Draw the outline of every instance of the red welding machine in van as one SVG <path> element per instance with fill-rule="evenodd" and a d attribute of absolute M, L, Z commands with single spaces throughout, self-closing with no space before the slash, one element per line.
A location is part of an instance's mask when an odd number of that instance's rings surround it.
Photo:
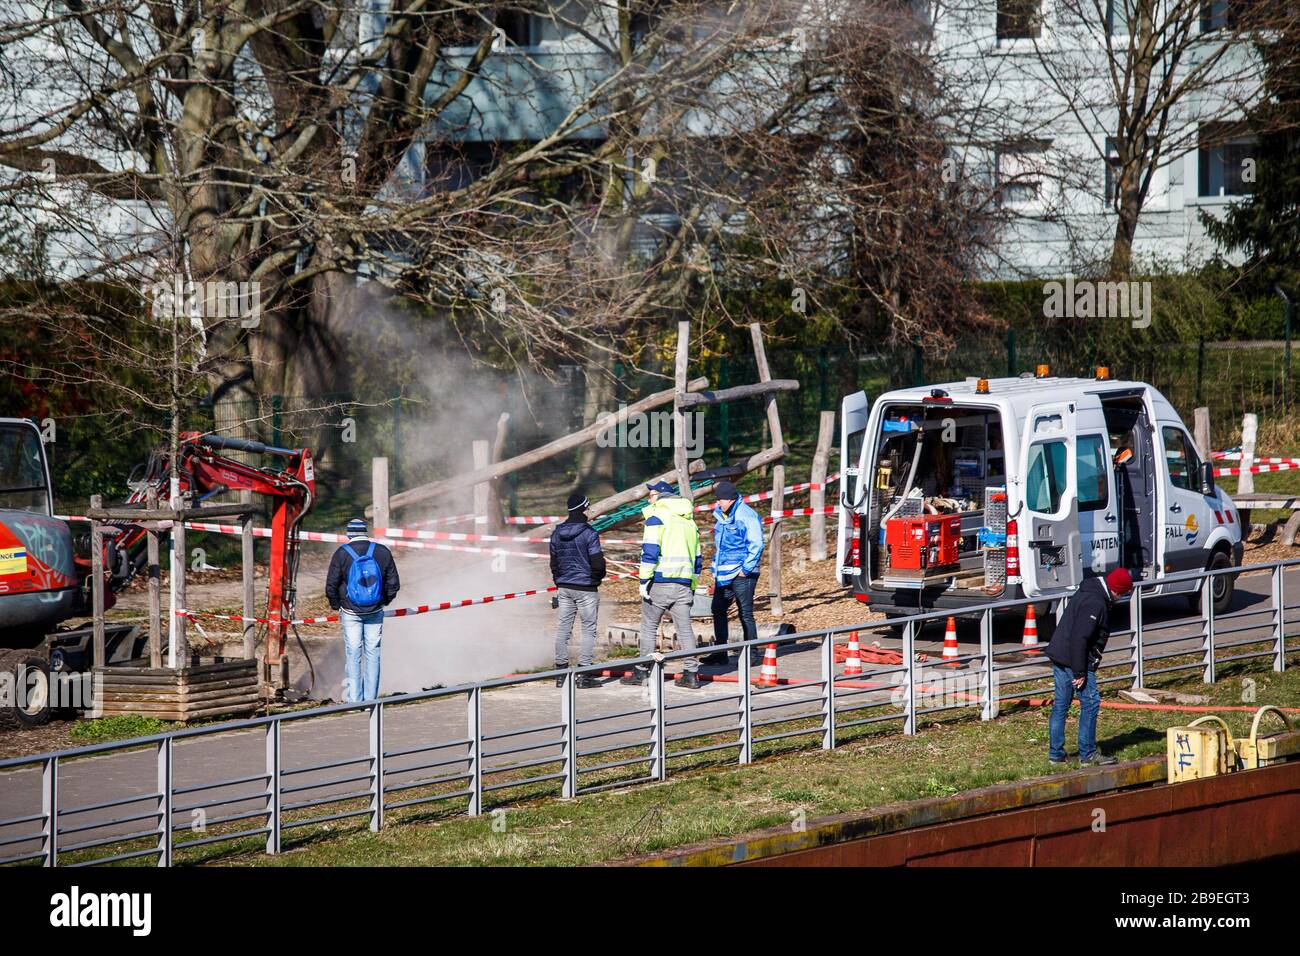
<path fill-rule="evenodd" d="M 889 549 L 889 565 L 892 570 L 923 570 L 957 563 L 961 532 L 961 515 L 925 515 L 913 517 L 902 517 L 889 520 L 886 525 L 886 543 Z"/>

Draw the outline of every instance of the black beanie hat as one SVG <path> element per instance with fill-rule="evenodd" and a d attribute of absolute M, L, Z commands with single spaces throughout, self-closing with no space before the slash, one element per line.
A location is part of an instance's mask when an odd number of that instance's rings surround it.
<path fill-rule="evenodd" d="M 567 502 L 567 509 L 571 512 L 584 509 L 590 505 L 589 498 L 580 492 L 575 492 L 569 495 Z"/>

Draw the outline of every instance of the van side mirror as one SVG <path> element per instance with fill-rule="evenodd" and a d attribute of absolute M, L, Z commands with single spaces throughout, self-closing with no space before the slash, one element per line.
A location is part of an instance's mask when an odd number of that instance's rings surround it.
<path fill-rule="evenodd" d="M 1207 497 L 1216 495 L 1216 486 L 1214 474 L 1214 467 L 1212 462 L 1203 462 L 1200 466 L 1200 493 Z"/>

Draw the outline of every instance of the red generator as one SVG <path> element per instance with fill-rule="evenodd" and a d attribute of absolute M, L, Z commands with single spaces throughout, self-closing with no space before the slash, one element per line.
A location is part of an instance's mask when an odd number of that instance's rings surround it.
<path fill-rule="evenodd" d="M 957 564 L 961 532 L 961 515 L 925 515 L 913 517 L 894 518 L 887 522 L 886 533 L 890 570 L 918 571 Z"/>

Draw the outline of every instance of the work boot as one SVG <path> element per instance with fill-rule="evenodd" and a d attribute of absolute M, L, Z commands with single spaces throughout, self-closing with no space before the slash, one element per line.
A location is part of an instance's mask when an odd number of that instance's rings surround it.
<path fill-rule="evenodd" d="M 580 689 L 601 687 L 603 683 L 599 678 L 592 674 L 582 674 L 577 677 L 575 686 Z"/>
<path fill-rule="evenodd" d="M 1100 751 L 1095 751 L 1087 757 L 1080 758 L 1079 763 L 1081 767 L 1086 766 L 1110 766 L 1119 763 L 1116 757 L 1103 755 Z"/>
<path fill-rule="evenodd" d="M 644 685 L 648 680 L 649 669 L 637 666 L 633 668 L 620 679 L 620 684 L 632 686 L 637 686 Z"/>
<path fill-rule="evenodd" d="M 565 675 L 556 676 L 555 683 L 556 688 L 563 688 L 565 681 Z"/>
<path fill-rule="evenodd" d="M 726 665 L 728 662 L 728 654 L 724 651 L 717 651 L 704 656 L 700 659 L 700 663 L 706 665 Z"/>
<path fill-rule="evenodd" d="M 688 689 L 699 689 L 702 685 L 696 672 L 685 671 L 673 682 L 676 686 Z"/>

